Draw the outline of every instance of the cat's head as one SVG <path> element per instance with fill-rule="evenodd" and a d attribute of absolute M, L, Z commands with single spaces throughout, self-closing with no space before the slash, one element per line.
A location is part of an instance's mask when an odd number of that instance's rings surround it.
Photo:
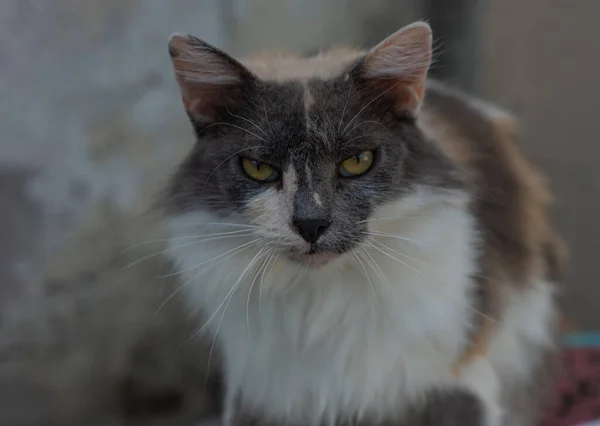
<path fill-rule="evenodd" d="M 415 23 L 400 30 L 369 51 L 342 51 L 320 54 L 310 58 L 268 56 L 243 64 L 193 36 L 175 34 L 170 41 L 170 53 L 186 110 L 197 135 L 196 145 L 173 179 L 170 191 L 171 208 L 178 212 L 203 212 L 221 220 L 249 225 L 264 247 L 269 247 L 293 260 L 312 266 L 319 266 L 354 248 L 368 237 L 368 222 L 379 208 L 407 197 L 419 188 L 445 189 L 456 184 L 450 163 L 419 131 L 415 122 L 425 94 L 426 77 L 432 56 L 431 30 L 426 23 Z"/>

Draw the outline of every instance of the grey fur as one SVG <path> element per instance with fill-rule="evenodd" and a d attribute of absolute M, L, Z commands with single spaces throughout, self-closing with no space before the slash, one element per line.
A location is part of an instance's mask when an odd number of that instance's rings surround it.
<path fill-rule="evenodd" d="M 193 38 L 194 43 L 202 43 L 203 59 L 230 68 L 230 74 L 240 76 L 238 83 L 221 84 L 212 80 L 200 114 L 188 109 L 197 139 L 195 146 L 173 178 L 167 192 L 166 207 L 172 213 L 207 210 L 218 215 L 240 214 L 249 223 L 258 222 L 253 204 L 258 198 L 269 207 L 260 212 L 262 224 L 272 228 L 262 241 L 288 256 L 307 252 L 285 236 L 294 231 L 294 220 L 322 220 L 330 225 L 311 248 L 311 252 L 342 253 L 355 247 L 368 235 L 366 221 L 378 206 L 400 199 L 418 188 L 428 188 L 432 193 L 467 192 L 472 196 L 471 210 L 483 237 L 480 260 L 481 276 L 473 278 L 473 306 L 501 321 L 500 305 L 496 306 L 493 281 L 497 278 L 516 285 L 525 285 L 531 282 L 528 270 L 540 242 L 553 247 L 554 239 L 542 234 L 539 241 L 520 231 L 528 227 L 540 206 L 523 194 L 530 190 L 539 195 L 544 191 L 529 186 L 537 176 L 514 151 L 512 136 L 466 98 L 435 83 L 428 86 L 424 110 L 434 111 L 441 121 L 456 124 L 461 145 L 470 155 L 456 162 L 450 160 L 435 141 L 429 140 L 416 124 L 413 112 L 418 108 L 399 108 L 399 98 L 392 95 L 393 81 L 366 77 L 364 59 L 359 57 L 336 75 L 319 78 L 279 81 L 258 78 L 242 65 L 219 50 Z M 463 391 L 449 390 L 432 394 L 401 426 L 481 426 L 482 408 L 476 397 Z M 537 389 L 530 395 L 531 407 L 526 410 L 518 401 L 506 398 L 505 407 L 518 407 L 518 413 L 511 414 L 510 424 L 531 425 L 543 406 L 542 390 Z M 364 151 L 374 151 L 375 160 L 371 169 L 359 177 L 344 178 L 337 173 L 341 162 Z M 244 156 L 268 164 L 278 170 L 281 179 L 274 182 L 258 182 L 246 176 L 241 166 Z M 268 425 L 270 421 L 259 413 L 240 410 L 236 425 Z M 503 262 L 518 254 L 522 261 Z M 474 332 L 482 331 L 473 320 Z M 550 388 L 549 381 L 541 387 Z M 538 217 L 545 221 L 542 211 Z"/>
<path fill-rule="evenodd" d="M 261 81 L 246 70 L 231 70 L 235 74 L 247 76 L 236 86 L 224 85 L 210 114 L 215 120 L 200 122 L 191 114 L 197 138 L 196 146 L 173 178 L 168 195 L 171 209 L 178 211 L 209 209 L 215 212 L 249 214 L 246 208 L 248 203 L 267 189 L 274 187 L 281 191 L 285 182 L 261 183 L 248 178 L 240 167 L 240 157 L 248 157 L 272 165 L 282 174 L 292 167 L 298 180 L 290 209 L 293 215 L 285 220 L 290 224 L 295 217 L 306 219 L 324 219 L 332 224 L 312 248 L 317 252 L 343 253 L 364 239 L 367 224 L 359 222 L 366 220 L 376 207 L 408 193 L 417 185 L 443 190 L 463 187 L 461 176 L 443 153 L 424 137 L 411 117 L 394 114 L 391 96 L 382 96 L 379 84 L 373 84 L 362 75 L 361 61 L 330 80 L 313 79 L 307 82 L 285 82 Z M 367 150 L 375 151 L 374 166 L 361 177 L 345 178 L 338 176 L 337 171 L 341 161 Z M 242 66 L 214 48 L 212 61 L 235 68 Z M 306 106 L 304 98 L 306 89 L 311 93 L 310 107 Z M 314 193 L 319 194 L 320 206 L 315 202 Z"/>
<path fill-rule="evenodd" d="M 381 426 L 484 426 L 482 412 L 482 406 L 478 399 L 470 392 L 460 389 L 449 389 L 442 391 L 432 391 L 424 400 L 423 405 L 413 408 L 402 421 L 384 422 L 371 422 L 364 420 L 353 424 L 353 426 L 371 426 L 375 424 Z M 239 426 L 307 426 L 292 422 L 283 424 L 266 421 L 260 414 L 250 415 L 246 413 L 241 417 L 235 419 L 233 423 Z M 222 425 L 217 419 L 211 419 L 196 426 L 217 426 Z M 351 426 L 346 423 L 341 423 L 340 426 Z"/>

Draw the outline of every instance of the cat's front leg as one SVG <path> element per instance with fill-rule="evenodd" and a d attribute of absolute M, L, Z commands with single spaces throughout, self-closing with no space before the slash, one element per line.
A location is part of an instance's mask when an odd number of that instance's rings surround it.
<path fill-rule="evenodd" d="M 501 383 L 496 373 L 488 359 L 484 356 L 477 356 L 471 360 L 468 364 L 464 365 L 460 372 L 459 379 L 460 385 L 470 391 L 480 400 L 482 407 L 482 426 L 503 426 L 503 411 L 501 399 Z"/>

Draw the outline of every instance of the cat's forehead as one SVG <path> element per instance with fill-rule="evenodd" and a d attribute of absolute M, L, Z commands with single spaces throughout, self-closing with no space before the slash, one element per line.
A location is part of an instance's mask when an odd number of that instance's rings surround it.
<path fill-rule="evenodd" d="M 275 138 L 276 146 L 269 144 L 279 152 L 278 157 L 293 156 L 293 160 L 305 161 L 306 156 L 313 156 L 313 161 L 318 160 L 317 155 L 324 161 L 329 161 L 349 142 L 359 143 L 352 121 L 362 104 L 362 96 L 354 85 L 349 74 L 362 52 L 346 50 L 321 54 L 308 58 L 285 56 L 263 57 L 259 60 L 246 64 L 263 83 L 255 99 L 251 102 L 252 114 Z M 362 121 L 369 115 L 369 111 L 362 110 L 361 115 Z"/>
<path fill-rule="evenodd" d="M 340 49 L 329 51 L 305 58 L 278 54 L 263 55 L 244 64 L 263 82 L 263 108 L 281 120 L 287 121 L 288 130 L 299 131 L 298 125 L 304 126 L 306 131 L 320 137 L 326 136 L 333 137 L 331 131 L 336 117 L 340 123 L 344 119 L 342 111 L 352 105 L 357 93 L 352 93 L 351 71 L 363 53 L 357 50 Z"/>
<path fill-rule="evenodd" d="M 316 79 L 265 84 L 262 95 L 263 105 L 254 103 L 254 116 L 268 135 L 268 149 L 274 157 L 289 164 L 293 164 L 304 169 L 307 162 L 316 165 L 338 161 L 341 154 L 348 156 L 358 153 L 355 149 L 370 141 L 363 136 L 368 127 L 355 128 L 358 123 L 374 118 L 363 112 L 360 119 L 356 119 L 357 103 L 356 94 L 352 94 L 351 82 L 342 75 L 329 80 Z"/>
<path fill-rule="evenodd" d="M 276 82 L 304 81 L 316 79 L 325 80 L 335 78 L 342 74 L 347 68 L 358 60 L 365 53 L 359 50 L 347 48 L 339 48 L 320 53 L 310 57 L 301 57 L 279 53 L 271 53 L 258 55 L 243 61 L 244 65 L 256 76 L 262 80 Z"/>
<path fill-rule="evenodd" d="M 363 151 L 376 149 L 385 138 L 377 138 L 377 132 L 381 132 L 381 126 L 370 127 L 361 123 L 379 121 L 380 117 L 373 115 L 372 108 L 366 109 L 362 108 L 371 98 L 360 90 L 353 80 L 352 71 L 364 53 L 357 50 L 344 49 L 330 51 L 306 58 L 273 54 L 259 56 L 243 63 L 261 82 L 248 92 L 244 102 L 238 103 L 236 109 L 227 109 L 226 117 L 233 120 L 237 127 L 228 129 L 234 136 L 229 143 L 217 145 L 227 156 L 234 149 L 243 149 L 246 154 L 258 160 L 268 162 L 283 168 L 293 166 L 299 179 L 308 174 L 307 167 L 311 166 L 314 176 L 331 173 L 332 165 Z M 257 147 L 247 150 L 243 147 L 251 138 Z M 244 137 L 237 140 L 239 127 L 246 129 Z M 364 137 L 370 133 L 372 137 Z"/>

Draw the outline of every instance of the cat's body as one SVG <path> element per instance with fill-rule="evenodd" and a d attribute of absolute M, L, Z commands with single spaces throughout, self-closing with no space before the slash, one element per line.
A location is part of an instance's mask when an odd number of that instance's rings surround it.
<path fill-rule="evenodd" d="M 508 114 L 431 82 L 424 95 L 424 83 L 430 57 L 430 36 L 424 24 L 416 24 L 392 36 L 370 52 L 342 50 L 309 58 L 265 56 L 240 64 L 196 39 L 175 35 L 170 48 L 187 109 L 200 140 L 175 177 L 170 190 L 168 219 L 173 257 L 183 275 L 191 307 L 202 310 L 224 362 L 226 423 L 287 424 L 307 425 L 359 423 L 415 426 L 430 425 L 418 411 L 420 406 L 436 413 L 435 425 L 533 426 L 544 392 L 529 386 L 548 376 L 540 372 L 554 352 L 556 319 L 553 296 L 559 268 L 558 242 L 546 218 L 547 193 L 536 172 L 522 158 L 514 141 L 515 121 Z M 483 408 L 481 418 L 457 419 L 428 404 L 434 391 L 474 395 Z M 347 177 L 344 157 L 370 160 L 369 170 Z M 243 158 L 254 160 L 251 179 Z M 526 398 L 527 407 L 514 408 Z M 191 236 L 204 235 L 196 244 Z"/>

